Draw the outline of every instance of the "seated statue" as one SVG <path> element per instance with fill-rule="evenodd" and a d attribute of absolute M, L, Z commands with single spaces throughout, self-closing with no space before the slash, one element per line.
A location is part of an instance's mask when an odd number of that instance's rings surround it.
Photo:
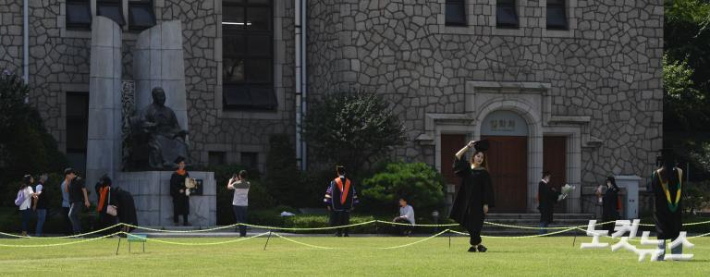
<path fill-rule="evenodd" d="M 187 131 L 180 128 L 177 118 L 173 110 L 165 105 L 166 98 L 164 90 L 160 87 L 155 87 L 152 92 L 153 103 L 140 112 L 139 118 L 133 123 L 134 137 L 141 138 L 142 142 L 136 142 L 139 144 L 147 143 L 147 164 L 150 169 L 172 169 L 174 160 L 179 157 L 187 157 L 187 148 L 186 139 Z"/>

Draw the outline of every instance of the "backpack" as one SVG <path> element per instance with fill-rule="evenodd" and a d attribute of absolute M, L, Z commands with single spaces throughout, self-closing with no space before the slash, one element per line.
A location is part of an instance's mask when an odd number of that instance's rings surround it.
<path fill-rule="evenodd" d="M 14 203 L 15 203 L 16 206 L 20 207 L 25 200 L 24 191 L 25 190 L 21 190 L 23 189 L 19 190 L 16 198 Z"/>

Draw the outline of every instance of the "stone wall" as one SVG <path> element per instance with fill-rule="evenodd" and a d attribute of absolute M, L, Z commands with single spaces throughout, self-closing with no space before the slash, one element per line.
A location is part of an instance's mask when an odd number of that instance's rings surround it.
<path fill-rule="evenodd" d="M 517 1 L 523 5 L 519 30 L 499 30 L 494 25 L 494 0 L 467 0 L 468 27 L 444 26 L 443 0 L 392 0 L 386 1 L 310 0 L 309 51 L 310 80 L 311 97 L 336 90 L 361 89 L 377 91 L 395 104 L 395 111 L 405 123 L 409 140 L 406 145 L 395 152 L 397 156 L 433 164 L 431 145 L 420 145 L 414 139 L 423 132 L 426 113 L 445 114 L 463 114 L 467 112 L 465 105 L 466 81 L 527 82 L 550 84 L 551 116 L 590 116 L 589 135 L 602 141 L 600 147 L 582 148 L 582 182 L 589 187 L 602 182 L 605 176 L 619 174 L 647 177 L 654 167 L 654 158 L 662 143 L 662 47 L 663 1 L 584 1 L 568 0 L 574 24 L 570 24 L 570 30 L 557 32 L 545 29 L 544 0 Z"/>
<path fill-rule="evenodd" d="M 218 62 L 221 58 L 221 0 L 189 1 L 179 0 L 155 0 L 157 22 L 173 20 L 182 21 L 185 65 L 185 79 L 192 160 L 198 163 L 207 163 L 207 151 L 224 151 L 229 155 L 228 162 L 239 162 L 238 153 L 243 152 L 260 152 L 259 161 L 263 164 L 269 135 L 279 133 L 286 133 L 294 136 L 295 128 L 293 95 L 294 77 L 294 53 L 293 5 L 291 1 L 275 1 L 274 14 L 280 17 L 274 20 L 275 37 L 281 40 L 275 44 L 275 59 L 279 64 L 274 70 L 276 74 L 275 84 L 280 90 L 279 111 L 266 113 L 228 112 L 221 110 L 220 71 Z M 41 0 L 30 0 L 30 103 L 38 108 L 47 128 L 59 143 L 60 150 L 65 150 L 66 141 L 65 94 L 70 91 L 89 92 L 90 31 L 65 30 L 64 25 L 64 0 L 53 1 Z M 0 0 L 0 70 L 6 69 L 21 74 L 22 56 L 22 1 Z M 133 54 L 138 32 L 123 29 L 122 63 L 124 80 L 133 80 Z"/>

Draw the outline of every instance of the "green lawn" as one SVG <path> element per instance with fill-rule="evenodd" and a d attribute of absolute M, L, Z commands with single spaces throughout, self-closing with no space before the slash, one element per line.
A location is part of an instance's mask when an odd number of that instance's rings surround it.
<path fill-rule="evenodd" d="M 318 249 L 294 243 L 281 238 L 271 237 L 267 250 L 262 249 L 267 238 L 261 237 L 250 240 L 211 246 L 193 246 L 171 245 L 152 241 L 147 243 L 147 253 L 128 253 L 123 246 L 119 255 L 114 255 L 117 239 L 113 238 L 66 246 L 47 248 L 14 248 L 0 247 L 0 276 L 237 276 L 490 276 L 710 276 L 710 238 L 692 239 L 696 247 L 688 252 L 696 255 L 691 262 L 638 262 L 635 254 L 625 251 L 613 252 L 608 248 L 601 250 L 580 249 L 579 242 L 591 242 L 590 237 L 578 237 L 576 246 L 572 247 L 572 237 L 559 237 L 526 239 L 494 238 L 484 239 L 484 243 L 489 249 L 489 253 L 467 253 L 467 238 L 453 236 L 451 249 L 447 237 L 436 238 L 404 248 L 385 250 L 381 248 L 407 244 L 423 238 L 379 237 L 355 237 L 345 238 L 323 237 L 293 237 L 300 242 L 339 249 Z M 0 239 L 0 244 L 36 244 L 63 243 L 71 240 L 62 239 L 34 240 Z M 204 243 L 231 240 L 227 238 L 174 238 L 167 241 L 182 243 Z M 133 250 L 140 250 L 139 244 L 133 244 Z"/>

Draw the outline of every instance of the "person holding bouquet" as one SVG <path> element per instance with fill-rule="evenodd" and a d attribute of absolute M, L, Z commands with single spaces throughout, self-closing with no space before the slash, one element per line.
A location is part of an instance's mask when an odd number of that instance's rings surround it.
<path fill-rule="evenodd" d="M 488 149 L 488 141 L 471 141 L 455 154 L 454 171 L 457 176 L 462 180 L 449 217 L 458 223 L 468 231 L 470 235 L 470 245 L 469 252 L 486 252 L 487 248 L 481 244 L 481 231 L 485 217 L 489 209 L 495 206 L 495 200 L 491 177 L 488 171 L 487 161 L 488 159 L 484 152 Z M 470 160 L 468 162 L 463 155 L 470 150 L 474 150 Z"/>

